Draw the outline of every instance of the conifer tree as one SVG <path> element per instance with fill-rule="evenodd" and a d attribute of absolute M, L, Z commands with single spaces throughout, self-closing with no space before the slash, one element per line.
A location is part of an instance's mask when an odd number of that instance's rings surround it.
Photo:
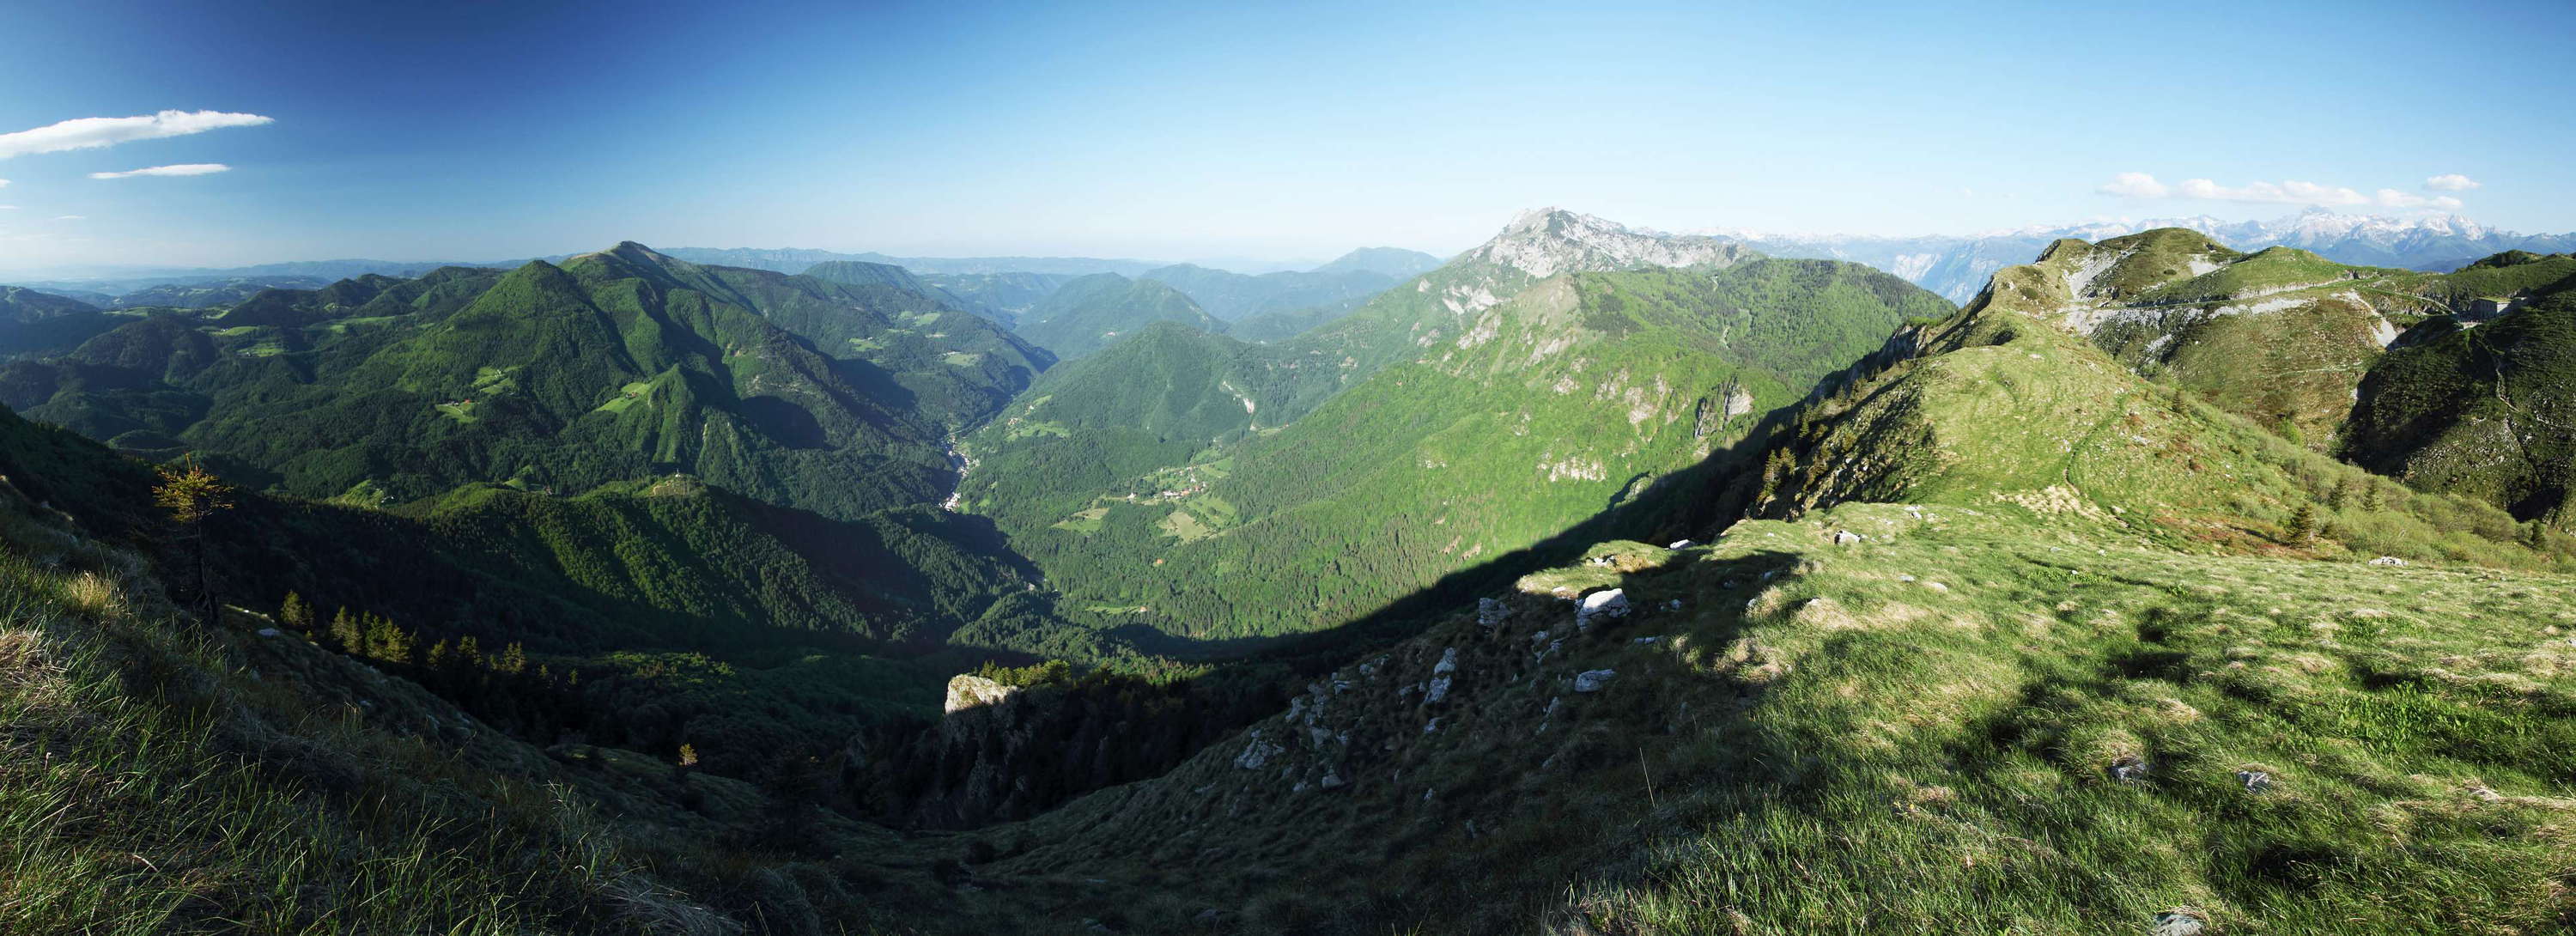
<path fill-rule="evenodd" d="M 232 488 L 201 466 L 190 456 L 175 466 L 165 466 L 158 470 L 159 484 L 153 488 L 155 504 L 163 508 L 180 530 L 180 539 L 190 545 L 194 570 L 194 603 L 200 623 L 210 623 L 215 619 L 217 608 L 211 564 L 211 549 L 206 537 L 207 522 L 232 507 Z"/>
<path fill-rule="evenodd" d="M 2318 520 L 2315 508 L 2312 504 L 2302 503 L 2291 518 L 2288 531 L 2289 541 L 2296 543 L 2304 543 L 2313 539 L 2317 531 Z"/>
<path fill-rule="evenodd" d="M 345 653 L 362 654 L 366 646 L 366 635 L 362 623 L 345 608 L 341 608 L 335 615 L 329 627 L 330 642 Z"/>
<path fill-rule="evenodd" d="M 314 625 L 314 614 L 310 605 L 303 600 L 299 594 L 290 591 L 282 603 L 279 615 L 280 622 L 292 630 L 309 633 Z"/>

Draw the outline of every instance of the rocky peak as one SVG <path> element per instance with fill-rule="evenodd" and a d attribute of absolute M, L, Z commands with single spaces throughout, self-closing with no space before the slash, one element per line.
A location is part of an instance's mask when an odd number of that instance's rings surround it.
<path fill-rule="evenodd" d="M 966 710 L 991 706 L 1008 699 L 1021 691 L 1019 687 L 1009 686 L 988 678 L 962 673 L 952 678 L 947 687 L 944 712 L 952 715 Z"/>
<path fill-rule="evenodd" d="M 1630 228 L 1592 216 L 1550 207 L 1522 212 L 1494 238 L 1465 255 L 1470 259 L 1512 268 L 1532 277 L 1543 278 L 1570 270 L 1605 271 L 1651 267 L 1726 266 L 1757 256 L 1735 240 Z"/>

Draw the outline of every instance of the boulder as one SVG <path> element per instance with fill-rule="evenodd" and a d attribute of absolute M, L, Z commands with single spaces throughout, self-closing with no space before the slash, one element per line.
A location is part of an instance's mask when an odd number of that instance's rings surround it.
<path fill-rule="evenodd" d="M 1680 550 L 1690 548 L 1696 545 L 1695 541 L 1688 539 L 1683 539 L 1672 542 L 1667 548 L 1674 550 Z"/>
<path fill-rule="evenodd" d="M 1493 598 L 1479 598 L 1476 619 L 1478 626 L 1486 628 L 1496 627 L 1510 616 L 1510 608 L 1505 603 Z"/>
<path fill-rule="evenodd" d="M 2407 561 L 2401 558 L 2390 556 L 2381 556 L 2368 561 L 2368 565 L 2375 566 L 2383 566 L 2400 567 L 2408 565 Z"/>
<path fill-rule="evenodd" d="M 1597 620 L 1627 617 L 1630 610 L 1630 605 L 1623 589 L 1614 588 L 1590 594 L 1583 598 L 1577 612 L 1576 623 L 1579 629 L 1587 629 Z"/>
<path fill-rule="evenodd" d="M 1443 656 L 1435 665 L 1432 672 L 1436 675 L 1451 673 L 1458 670 L 1458 651 L 1456 647 L 1445 648 Z"/>
<path fill-rule="evenodd" d="M 1865 541 L 1865 536 L 1846 530 L 1840 530 L 1834 534 L 1834 543 L 1839 546 L 1853 545 Z"/>
<path fill-rule="evenodd" d="M 1574 690 L 1579 693 L 1591 693 L 1601 691 L 1615 676 L 1615 671 L 1611 669 L 1601 669 L 1582 672 L 1575 677 Z"/>
<path fill-rule="evenodd" d="M 1452 685 L 1452 677 L 1445 675 L 1432 678 L 1426 690 L 1424 701 L 1427 704 L 1435 704 L 1443 702 Z"/>
<path fill-rule="evenodd" d="M 2108 766 L 2108 773 L 2113 779 L 2125 783 L 2141 781 L 2148 775 L 2148 767 L 2142 758 L 2134 755 L 2127 755 L 2116 759 Z"/>

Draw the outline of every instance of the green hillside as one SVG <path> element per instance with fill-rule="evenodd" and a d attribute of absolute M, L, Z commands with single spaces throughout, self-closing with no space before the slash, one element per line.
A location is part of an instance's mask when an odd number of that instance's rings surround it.
<path fill-rule="evenodd" d="M 413 281 L 369 277 L 310 292 L 271 291 L 215 315 L 158 314 L 95 337 L 59 360 L 21 361 L 0 376 L 8 405 L 136 451 L 202 450 L 248 479 L 300 496 L 399 504 L 479 481 L 567 493 L 679 472 L 760 500 L 851 518 L 892 506 L 938 501 L 950 475 L 940 435 L 992 411 L 1052 360 L 981 319 L 914 292 L 686 263 L 628 244 L 554 265 L 536 261 L 510 273 L 450 268 Z"/>
<path fill-rule="evenodd" d="M 1137 278 L 1169 284 L 1185 294 L 1218 320 L 1233 322 L 1258 315 L 1314 308 L 1350 309 L 1406 278 L 1367 269 L 1347 267 L 1277 272 L 1255 276 L 1183 264 L 1147 271 Z"/>
<path fill-rule="evenodd" d="M 2562 287 L 2481 324 L 2446 315 L 2417 327 L 2402 344 L 2376 363 L 2362 383 L 2343 452 L 2357 463 L 2424 488 L 2460 493 L 2504 506 L 2517 517 L 2546 523 L 2563 532 L 2576 531 L 2576 290 Z"/>
<path fill-rule="evenodd" d="M 991 838 L 1042 843 L 978 872 L 978 883 L 1029 915 L 1087 915 L 1119 928 L 1173 932 L 1206 915 L 1252 933 L 1692 932 L 2259 932 L 2509 932 L 2555 931 L 2576 913 L 2563 887 L 2575 710 L 2576 543 L 2549 538 L 2538 551 L 2500 510 L 2462 498 L 2416 492 L 2277 438 L 2239 417 L 2135 377 L 2100 350 L 1993 296 L 1952 319 L 1903 332 L 1848 387 L 1802 406 L 1749 485 L 1762 513 L 1689 550 L 1595 541 L 1580 559 L 1457 599 L 1444 623 L 1316 674 L 1306 696 L 1161 778 L 1101 792 Z M 1574 598 L 1615 586 L 1632 611 L 1578 625 Z"/>
<path fill-rule="evenodd" d="M 2492 381 L 2497 368 L 2533 367 L 2525 396 L 2535 400 L 2557 397 L 2547 358 L 2560 343 L 2521 333 L 2548 315 L 2522 319 L 2507 330 L 2517 350 L 2472 361 L 2474 340 L 2450 336 L 2565 290 L 2576 278 L 2576 256 L 2513 252 L 2443 274 L 2349 266 L 2286 247 L 2239 255 L 2194 232 L 2168 228 L 2091 244 L 2073 240 L 2056 242 L 2036 263 L 1999 271 L 1983 301 L 2007 304 L 2090 339 L 2128 368 L 2159 382 L 2190 390 L 2200 398 L 2318 451 L 2328 451 L 2432 489 L 2469 493 L 2528 517 L 2556 515 L 2561 457 L 2545 431 L 2532 436 L 2538 448 L 2498 462 L 2486 453 L 2495 446 L 2528 447 L 2496 432 L 2503 423 L 2479 409 L 2494 397 L 2477 395 L 2465 382 Z M 2424 454 L 2427 445 L 2449 454 Z"/>
<path fill-rule="evenodd" d="M 1180 637 L 1222 639 L 1299 631 L 1353 620 L 1454 573 L 1539 544 L 1615 507 L 1627 517 L 1604 526 L 1643 535 L 1671 524 L 1657 510 L 1738 461 L 1766 413 L 1797 401 L 1908 318 L 1947 314 L 1948 303 L 1886 275 L 1844 263 L 1763 260 L 1727 268 L 1563 274 L 1477 315 L 1461 339 L 1373 375 L 1282 428 L 1265 424 L 1297 374 L 1264 362 L 1268 350 L 1175 330 L 1141 336 L 1101 358 L 1137 386 L 1173 389 L 1120 398 L 1155 402 L 1142 409 L 1046 391 L 1108 385 L 1068 371 L 969 441 L 979 463 L 962 490 L 969 508 L 993 516 L 1074 605 L 1108 610 Z"/>
<path fill-rule="evenodd" d="M 1063 285 L 1078 277 L 1074 274 L 1050 273 L 985 273 L 981 274 L 932 274 L 919 277 L 925 284 L 942 291 L 969 309 L 1005 324 L 1012 324 Z"/>
<path fill-rule="evenodd" d="M 1224 332 L 1224 324 L 1201 309 L 1189 296 L 1169 285 L 1150 279 L 1131 279 L 1112 273 L 1101 273 L 1069 280 L 1034 305 L 1022 318 L 1017 334 L 1066 361 L 1092 354 L 1156 322 L 1174 322 L 1210 332 Z"/>
<path fill-rule="evenodd" d="M 2129 367 L 2154 379 L 2189 389 L 2227 410 L 2269 426 L 2320 451 L 2334 450 L 2350 416 L 2362 377 L 2391 345 L 2425 318 L 2454 311 L 2467 315 L 2576 277 L 2576 258 L 2529 255 L 2524 264 L 2477 264 L 2453 274 L 2435 274 L 2337 264 L 2305 251 L 2281 247 L 2240 255 L 2195 232 L 2167 228 L 2091 244 L 2071 240 L 2055 243 L 2035 264 L 2002 270 L 1989 288 L 2098 343 Z"/>

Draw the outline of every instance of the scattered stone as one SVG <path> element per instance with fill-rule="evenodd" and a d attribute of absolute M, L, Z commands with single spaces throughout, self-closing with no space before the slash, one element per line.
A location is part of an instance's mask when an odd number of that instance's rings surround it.
<path fill-rule="evenodd" d="M 1666 601 L 1664 609 L 1668 611 L 1678 611 L 1683 607 L 1683 603 L 1682 599 L 1677 598 Z"/>
<path fill-rule="evenodd" d="M 1667 548 L 1674 550 L 1680 550 L 1690 548 L 1696 545 L 1695 541 L 1688 539 L 1683 539 L 1672 542 Z"/>
<path fill-rule="evenodd" d="M 1436 733 L 1441 726 L 1442 719 L 1438 717 L 1434 717 L 1427 722 L 1422 732 L 1426 734 Z"/>
<path fill-rule="evenodd" d="M 1454 672 L 1458 669 L 1458 650 L 1454 647 L 1445 649 L 1443 656 L 1436 664 L 1432 672 L 1436 675 Z"/>
<path fill-rule="evenodd" d="M 2392 556 L 2381 556 L 2370 560 L 2367 564 L 2373 566 L 2385 566 L 2402 567 L 2408 564 L 2406 560 Z"/>
<path fill-rule="evenodd" d="M 2125 755 L 2112 762 L 2109 766 L 2109 774 L 2115 780 L 2126 783 L 2144 779 L 2148 772 L 2147 764 L 2140 757 L 2133 755 Z"/>
<path fill-rule="evenodd" d="M 1585 596 L 1577 612 L 1576 623 L 1579 629 L 1588 629 L 1594 620 L 1609 618 L 1623 618 L 1629 614 L 1630 605 L 1623 589 L 1609 589 Z"/>
<path fill-rule="evenodd" d="M 1592 693 L 1602 690 L 1615 676 L 1615 671 L 1611 669 L 1601 669 L 1582 672 L 1575 677 L 1574 690 L 1579 693 Z"/>
<path fill-rule="evenodd" d="M 1452 685 L 1452 677 L 1444 675 L 1435 677 L 1429 681 L 1424 700 L 1424 704 L 1437 704 L 1443 702 Z"/>
<path fill-rule="evenodd" d="M 1945 593 L 1949 590 L 1947 586 L 1940 582 L 1934 581 L 1924 583 L 1925 587 L 1936 592 Z"/>
<path fill-rule="evenodd" d="M 1636 638 L 1631 641 L 1633 645 L 1643 645 L 1656 643 L 1660 638 L 1660 636 L 1646 636 Z"/>
<path fill-rule="evenodd" d="M 2198 936 L 2205 931 L 2206 923 L 2195 913 L 2182 910 L 2170 910 L 2157 914 L 2151 936 Z"/>
<path fill-rule="evenodd" d="M 276 637 L 281 636 L 281 631 L 276 628 L 263 628 L 256 631 L 257 636 L 264 637 Z"/>
<path fill-rule="evenodd" d="M 1321 789 L 1335 789 L 1345 785 L 1345 781 L 1334 772 L 1329 772 L 1317 782 L 1317 786 Z"/>
<path fill-rule="evenodd" d="M 1476 619 L 1478 626 L 1486 628 L 1496 627 L 1510 616 L 1510 607 L 1496 598 L 1479 598 Z"/>
<path fill-rule="evenodd" d="M 1233 762 L 1239 768 L 1249 770 L 1261 769 L 1272 757 L 1285 752 L 1284 748 L 1263 738 L 1261 730 L 1257 728 L 1247 732 L 1248 742 L 1245 748 Z"/>
<path fill-rule="evenodd" d="M 2270 788 L 2273 782 L 2271 776 L 2267 772 L 2256 770 L 2241 770 L 2236 772 L 2235 776 L 2249 792 L 2260 793 Z"/>
<path fill-rule="evenodd" d="M 1898 581 L 1906 583 L 1912 583 L 1918 580 L 1913 574 L 1899 574 Z"/>
<path fill-rule="evenodd" d="M 1834 543 L 1839 546 L 1852 545 L 1862 542 L 1866 539 L 1862 535 L 1846 530 L 1838 530 L 1834 537 Z"/>

